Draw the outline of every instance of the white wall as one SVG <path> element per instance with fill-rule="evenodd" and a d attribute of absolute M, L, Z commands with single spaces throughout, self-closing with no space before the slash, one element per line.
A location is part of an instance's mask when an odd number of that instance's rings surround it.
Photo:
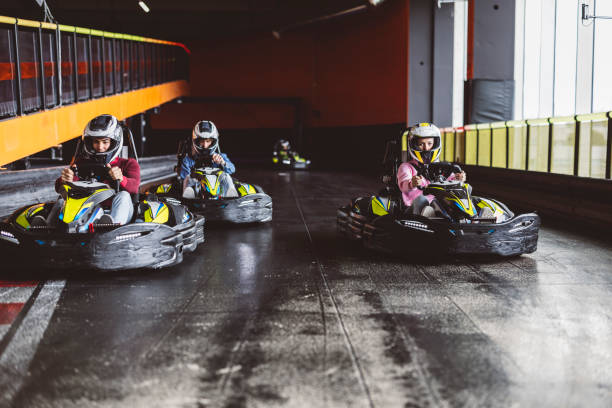
<path fill-rule="evenodd" d="M 578 16 L 576 20 L 577 32 L 577 44 L 576 75 L 575 88 L 576 92 L 575 109 L 575 113 L 581 114 L 591 112 L 592 103 L 593 69 L 593 56 L 594 26 L 592 21 L 583 25 L 581 18 Z M 588 0 L 592 12 L 595 0 Z M 577 1 L 576 8 L 580 7 L 581 1 Z"/>
<path fill-rule="evenodd" d="M 453 90 L 452 113 L 452 127 L 463 126 L 464 112 L 464 81 L 466 80 L 467 52 L 467 14 L 468 6 L 467 2 L 456 2 L 454 5 L 454 21 L 453 50 Z"/>
<path fill-rule="evenodd" d="M 612 39 L 612 20 L 601 20 L 597 19 L 594 23 L 594 62 L 593 71 L 594 77 L 593 102 L 592 111 L 597 112 L 608 111 L 612 110 L 612 51 L 611 47 Z M 612 1 L 608 0 L 597 0 L 595 7 L 595 14 L 598 15 L 612 16 Z"/>
<path fill-rule="evenodd" d="M 612 20 L 593 20 L 583 23 L 581 19 L 580 6 L 586 2 L 590 7 L 590 14 L 612 16 L 612 0 L 516 0 L 515 60 L 514 75 L 516 83 L 515 94 L 515 119 L 522 119 L 569 115 L 612 110 L 612 53 L 610 49 L 612 38 Z"/>
<path fill-rule="evenodd" d="M 541 15 L 542 5 L 540 0 L 530 0 L 523 2 L 524 10 L 524 27 L 516 27 L 516 29 L 523 29 L 525 38 L 522 58 L 523 62 L 523 106 L 522 115 L 518 118 L 533 118 L 539 116 L 540 108 L 540 70 L 541 62 L 540 53 L 542 40 L 541 29 Z"/>
<path fill-rule="evenodd" d="M 541 28 L 540 33 L 541 40 L 540 45 L 539 80 L 540 85 L 539 94 L 540 92 L 539 101 L 538 117 L 546 117 L 553 116 L 553 100 L 555 84 L 554 79 L 555 38 L 555 6 L 556 0 L 540 0 L 541 4 L 540 23 Z"/>
<path fill-rule="evenodd" d="M 557 2 L 556 12 L 555 49 L 554 82 L 555 80 L 554 97 L 553 116 L 568 116 L 574 114 L 575 110 L 576 88 L 575 89 L 576 75 L 577 33 L 578 5 L 573 1 L 562 0 Z"/>
<path fill-rule="evenodd" d="M 525 25 L 525 0 L 516 0 L 515 21 L 515 38 L 514 45 L 515 49 L 514 70 L 515 89 L 514 106 L 514 117 L 523 117 L 523 108 L 524 78 L 524 69 Z"/>

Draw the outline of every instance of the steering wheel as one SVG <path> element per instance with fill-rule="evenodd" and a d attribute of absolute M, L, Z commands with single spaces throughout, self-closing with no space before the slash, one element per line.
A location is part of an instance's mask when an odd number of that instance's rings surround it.
<path fill-rule="evenodd" d="M 109 177 L 108 173 L 109 169 L 108 167 L 101 163 L 89 162 L 83 162 L 78 165 L 78 168 L 75 164 L 70 167 L 74 174 L 80 179 L 86 180 L 97 179 L 104 179 Z M 114 186 L 112 186 L 116 192 L 120 191 L 120 180 L 114 180 Z"/>
<path fill-rule="evenodd" d="M 431 163 L 419 169 L 418 175 L 424 176 L 427 180 L 432 180 L 432 182 L 443 182 L 453 173 L 457 174 L 463 172 L 460 166 L 454 163 L 448 162 L 438 162 L 436 163 Z M 417 186 L 418 190 L 423 190 L 427 187 Z"/>
<path fill-rule="evenodd" d="M 463 171 L 460 166 L 454 163 L 448 162 L 439 162 L 437 163 L 432 163 L 428 165 L 424 168 L 422 172 L 427 178 L 431 180 L 436 179 L 442 181 L 441 176 L 445 179 L 449 177 L 453 173 L 459 173 Z"/>

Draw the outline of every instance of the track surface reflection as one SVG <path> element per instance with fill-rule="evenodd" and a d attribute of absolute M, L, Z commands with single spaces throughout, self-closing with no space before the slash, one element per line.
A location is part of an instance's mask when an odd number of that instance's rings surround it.
<path fill-rule="evenodd" d="M 41 304 L 41 310 L 53 311 L 37 325 L 46 329 L 38 338 L 22 327 L 23 335 L 14 335 L 0 351 L 0 376 L 1 406 L 37 407 L 126 406 L 146 407 L 287 406 L 537 406 L 609 406 L 612 395 L 612 252 L 610 243 L 559 230 L 543 227 L 537 253 L 508 259 L 397 259 L 369 252 L 336 237 L 335 210 L 353 196 L 378 190 L 377 180 L 342 173 L 250 171 L 247 181 L 260 184 L 274 199 L 274 221 L 267 225 L 232 228 L 207 225 L 207 242 L 175 268 L 92 277 L 86 270 L 64 277 L 39 275 L 24 277 L 61 290 L 59 301 Z M 23 346 L 33 350 L 28 370 L 8 370 L 20 356 L 7 356 L 7 350 Z M 20 287 L 0 287 L 0 302 L 9 303 L 12 295 L 26 299 L 37 284 Z M 0 323 L 0 337 L 13 332 L 10 319 Z M 0 279 L 15 280 L 6 270 Z M 35 301 L 26 318 L 37 309 Z"/>

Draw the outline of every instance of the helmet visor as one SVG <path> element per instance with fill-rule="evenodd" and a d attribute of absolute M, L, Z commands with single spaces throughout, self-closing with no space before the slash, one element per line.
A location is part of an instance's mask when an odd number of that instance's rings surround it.
<path fill-rule="evenodd" d="M 429 137 L 413 137 L 410 141 L 410 147 L 415 151 L 421 152 L 425 152 L 434 150 L 439 149 L 441 144 L 440 137 L 434 136 Z"/>

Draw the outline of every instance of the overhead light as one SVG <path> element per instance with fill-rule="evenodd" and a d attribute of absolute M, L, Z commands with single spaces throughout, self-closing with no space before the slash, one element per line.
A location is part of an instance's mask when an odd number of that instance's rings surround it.
<path fill-rule="evenodd" d="M 369 2 L 372 6 L 376 6 L 382 2 L 384 0 L 368 0 Z"/>
<path fill-rule="evenodd" d="M 143 10 L 147 13 L 150 11 L 149 7 L 146 5 L 144 1 L 139 1 L 139 3 L 138 3 Z"/>

